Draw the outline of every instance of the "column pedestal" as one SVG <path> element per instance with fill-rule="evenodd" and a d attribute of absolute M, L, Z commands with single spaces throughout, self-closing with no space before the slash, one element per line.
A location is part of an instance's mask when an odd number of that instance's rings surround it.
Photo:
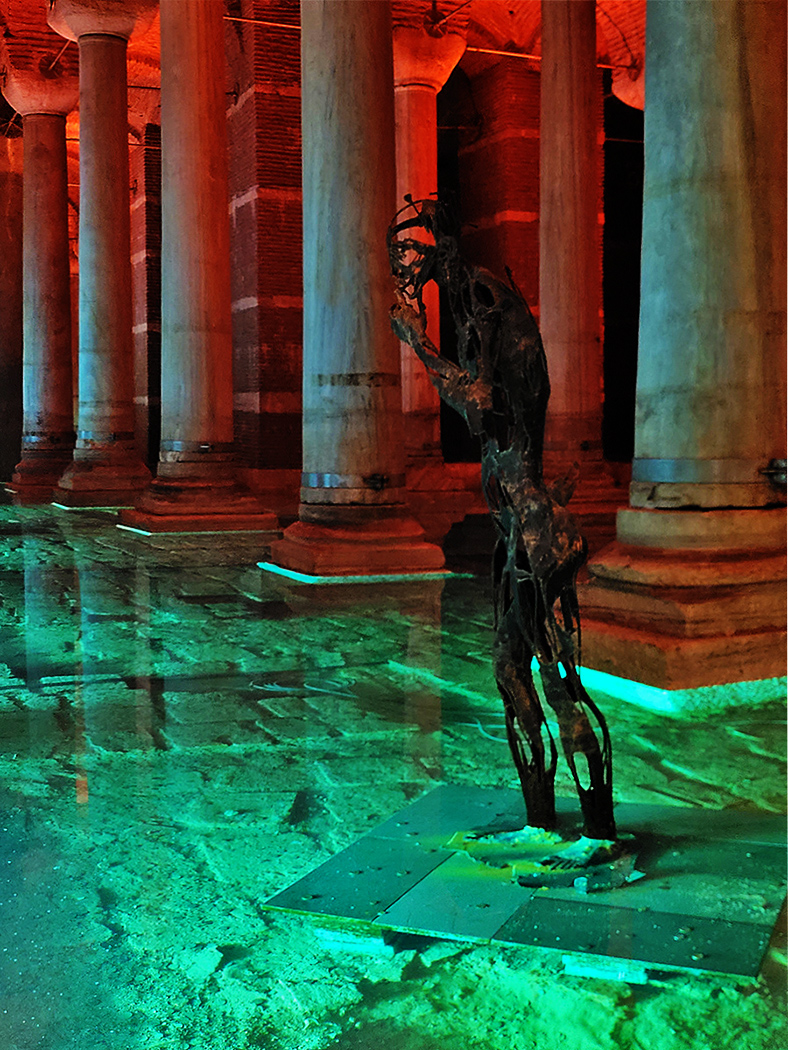
<path fill-rule="evenodd" d="M 299 520 L 286 530 L 282 539 L 274 542 L 271 548 L 272 561 L 278 566 L 310 575 L 323 576 L 414 574 L 437 572 L 443 568 L 444 560 L 440 548 L 425 541 L 425 532 L 415 519 L 404 517 L 400 508 L 364 508 L 345 506 L 339 514 L 335 510 L 325 516 L 325 525 L 317 513 L 314 520 Z"/>
<path fill-rule="evenodd" d="M 647 511 L 624 509 L 618 515 L 618 540 L 588 563 L 589 582 L 579 587 L 582 621 L 582 658 L 585 666 L 664 689 L 681 689 L 777 677 L 785 674 L 786 604 L 785 510 Z"/>

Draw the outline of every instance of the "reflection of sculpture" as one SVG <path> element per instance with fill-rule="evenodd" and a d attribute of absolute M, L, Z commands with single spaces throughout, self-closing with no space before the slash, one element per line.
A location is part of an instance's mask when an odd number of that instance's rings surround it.
<path fill-rule="evenodd" d="M 530 825 L 546 828 L 555 826 L 554 780 L 557 756 L 530 669 L 534 656 L 538 662 L 545 698 L 557 717 L 562 745 L 578 791 L 587 837 L 614 839 L 610 742 L 605 720 L 581 684 L 575 662 L 580 630 L 575 578 L 586 557 L 586 545 L 566 507 L 573 484 L 567 479 L 546 488 L 541 475 L 545 417 L 550 390 L 545 356 L 538 328 L 522 295 L 511 280 L 508 285 L 462 259 L 445 210 L 437 201 L 409 202 L 396 216 L 387 237 L 391 269 L 397 283 L 397 302 L 392 311 L 392 325 L 398 337 L 416 350 L 441 397 L 464 417 L 471 431 L 482 440 L 482 485 L 497 531 L 493 565 L 496 680 L 504 702 L 508 741 L 520 778 Z M 441 355 L 427 335 L 422 290 L 430 279 L 445 289 L 458 336 L 458 364 Z"/>

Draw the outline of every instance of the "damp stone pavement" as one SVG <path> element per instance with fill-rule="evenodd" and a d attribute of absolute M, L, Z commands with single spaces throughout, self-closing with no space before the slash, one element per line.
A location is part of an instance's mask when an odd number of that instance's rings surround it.
<path fill-rule="evenodd" d="M 474 573 L 425 584 L 291 586 L 255 567 L 267 551 L 250 537 L 169 537 L 150 542 L 115 528 L 113 513 L 1 506 L 0 527 L 0 1045 L 3 1050 L 554 1050 L 786 1050 L 784 940 L 774 939 L 758 980 L 680 973 L 647 986 L 565 973 L 556 952 L 318 924 L 303 915 L 266 911 L 263 902 L 441 783 L 511 788 L 516 784 L 490 664 L 490 589 L 482 558 L 455 559 Z M 614 738 L 616 800 L 776 813 L 785 811 L 785 699 L 778 689 L 757 703 L 676 718 L 594 691 Z M 558 793 L 573 794 L 563 763 Z"/>

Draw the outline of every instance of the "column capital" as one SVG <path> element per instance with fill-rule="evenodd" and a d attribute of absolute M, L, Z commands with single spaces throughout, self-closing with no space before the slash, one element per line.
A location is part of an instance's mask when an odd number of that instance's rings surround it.
<path fill-rule="evenodd" d="M 78 54 L 76 48 L 63 47 L 63 40 L 48 27 L 43 6 L 30 0 L 17 0 L 8 7 L 7 15 L 8 33 L 0 39 L 0 83 L 4 97 L 23 116 L 35 113 L 66 115 L 78 105 Z"/>
<path fill-rule="evenodd" d="M 54 0 L 50 8 L 47 20 L 51 28 L 67 39 L 78 40 L 81 36 L 96 34 L 115 36 L 128 40 L 135 30 L 145 31 L 153 21 L 158 7 L 158 0 L 124 0 L 123 4 L 106 0 Z"/>
<path fill-rule="evenodd" d="M 397 88 L 417 85 L 432 87 L 436 92 L 441 89 L 464 52 L 466 45 L 465 38 L 452 32 L 442 35 L 432 35 L 423 28 L 407 26 L 395 26 L 393 30 L 394 82 Z"/>
<path fill-rule="evenodd" d="M 79 96 L 78 76 L 65 73 L 56 66 L 51 72 L 47 70 L 46 58 L 42 59 L 40 65 L 44 72 L 34 69 L 17 69 L 10 60 L 4 42 L 0 42 L 0 65 L 2 80 L 2 93 L 11 106 L 23 117 L 34 114 L 66 115 L 77 108 Z"/>

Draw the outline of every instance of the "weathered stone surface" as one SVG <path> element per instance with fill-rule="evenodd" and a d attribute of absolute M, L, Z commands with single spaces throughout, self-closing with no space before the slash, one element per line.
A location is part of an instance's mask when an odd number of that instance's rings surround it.
<path fill-rule="evenodd" d="M 649 8 L 643 242 L 633 504 L 643 506 L 754 506 L 772 503 L 779 497 L 759 470 L 773 458 L 785 458 L 785 206 L 785 5 L 780 3 L 702 4 L 683 2 L 655 3 Z M 666 479 L 655 472 L 659 463 L 663 471 L 673 465 L 673 476 Z M 747 470 L 747 476 L 725 476 L 726 468 Z"/>

